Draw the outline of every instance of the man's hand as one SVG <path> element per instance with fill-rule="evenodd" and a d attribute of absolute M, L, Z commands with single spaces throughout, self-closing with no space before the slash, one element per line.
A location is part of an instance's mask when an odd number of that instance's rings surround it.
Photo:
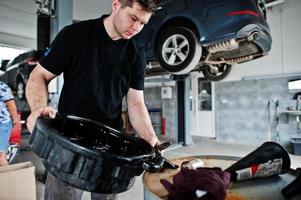
<path fill-rule="evenodd" d="M 55 118 L 57 111 L 57 110 L 52 107 L 48 106 L 47 107 L 43 107 L 33 111 L 31 113 L 27 119 L 27 123 L 26 123 L 28 131 L 31 133 L 38 117 L 43 116 L 53 118 Z"/>

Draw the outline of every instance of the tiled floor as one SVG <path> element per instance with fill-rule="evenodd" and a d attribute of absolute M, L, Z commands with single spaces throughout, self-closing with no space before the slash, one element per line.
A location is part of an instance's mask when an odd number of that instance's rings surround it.
<path fill-rule="evenodd" d="M 242 157 L 246 155 L 258 147 L 235 144 L 217 142 L 213 140 L 211 140 L 200 138 L 194 138 L 194 144 L 188 146 L 184 146 L 176 145 L 171 147 L 163 153 L 166 158 L 175 158 L 188 156 L 193 155 L 216 155 L 227 156 Z M 142 176 L 136 178 L 134 186 L 128 191 L 120 194 L 118 200 L 143 200 L 143 189 Z M 41 161 L 30 149 L 26 144 L 26 140 L 25 138 L 21 153 L 20 161 L 32 161 L 36 168 L 36 174 L 39 176 L 43 174 L 43 166 Z M 290 155 L 292 163 L 291 168 L 301 167 L 301 156 Z M 37 181 L 37 200 L 43 200 L 44 186 L 41 182 Z M 82 200 L 90 200 L 90 194 L 86 191 L 83 196 Z"/>

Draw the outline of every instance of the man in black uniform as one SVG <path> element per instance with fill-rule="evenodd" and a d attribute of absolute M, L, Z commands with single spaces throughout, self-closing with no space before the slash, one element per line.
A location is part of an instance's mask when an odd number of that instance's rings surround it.
<path fill-rule="evenodd" d="M 121 114 L 122 100 L 125 95 L 127 99 L 129 117 L 132 125 L 139 135 L 147 141 L 153 146 L 159 142 L 151 123 L 144 101 L 143 91 L 144 87 L 144 77 L 146 62 L 144 53 L 131 38 L 142 30 L 143 26 L 148 22 L 155 9 L 155 4 L 154 0 L 112 0 L 112 11 L 110 15 L 105 15 L 98 19 L 89 20 L 81 22 L 65 27 L 57 36 L 53 42 L 47 55 L 42 58 L 31 74 L 27 84 L 26 94 L 31 110 L 31 114 L 27 120 L 27 127 L 31 133 L 36 120 L 40 115 L 54 117 L 56 112 L 55 109 L 47 105 L 48 96 L 47 87 L 48 83 L 54 78 L 62 73 L 64 77 L 64 83 L 60 97 L 58 111 L 64 113 L 71 114 L 95 120 L 117 129 L 122 129 Z M 81 199 L 82 191 L 66 185 L 62 183 L 50 174 L 48 174 L 45 191 L 45 200 L 68 200 Z M 115 195 L 92 194 L 92 199 L 115 199 Z"/>

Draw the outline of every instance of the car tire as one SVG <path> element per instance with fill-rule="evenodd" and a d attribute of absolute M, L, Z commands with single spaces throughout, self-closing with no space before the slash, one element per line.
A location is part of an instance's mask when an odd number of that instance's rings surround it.
<path fill-rule="evenodd" d="M 19 79 L 17 81 L 17 97 L 21 100 L 25 100 L 25 84 L 23 80 Z"/>
<path fill-rule="evenodd" d="M 228 64 L 221 64 L 213 66 L 205 65 L 202 67 L 202 71 L 205 78 L 211 81 L 219 81 L 223 79 L 230 73 L 231 69 L 232 66 Z M 212 67 L 215 67 L 218 70 L 212 70 Z"/>
<path fill-rule="evenodd" d="M 183 27 L 176 27 L 171 29 L 167 29 L 160 37 L 157 44 L 157 54 L 159 62 L 162 68 L 167 71 L 173 74 L 186 74 L 193 70 L 199 62 L 202 55 L 202 48 L 199 42 L 195 33 L 191 30 L 187 28 Z"/>

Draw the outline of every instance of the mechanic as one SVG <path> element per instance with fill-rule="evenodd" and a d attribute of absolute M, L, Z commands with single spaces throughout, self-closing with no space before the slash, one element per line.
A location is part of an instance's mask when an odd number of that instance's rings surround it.
<path fill-rule="evenodd" d="M 155 11 L 155 0 L 112 0 L 112 10 L 110 15 L 105 15 L 100 18 L 80 22 L 63 28 L 56 37 L 50 47 L 48 54 L 43 57 L 32 72 L 28 81 L 26 91 L 26 96 L 31 109 L 31 113 L 27 120 L 27 128 L 31 132 L 38 117 L 43 116 L 55 117 L 56 113 L 56 109 L 47 105 L 48 97 L 47 86 L 51 80 L 62 73 L 64 77 L 64 82 L 59 101 L 58 112 L 74 115 L 95 120 L 121 131 L 122 127 L 121 109 L 123 96 L 126 96 L 130 121 L 132 125 L 139 135 L 153 146 L 160 143 L 153 129 L 147 109 L 145 105 L 143 92 L 146 61 L 143 50 L 139 48 L 132 38 L 134 36 L 139 33 Z M 45 191 L 45 200 L 76 200 L 81 199 L 83 191 L 64 184 L 49 173 L 48 172 Z M 91 193 L 92 200 L 99 199 L 116 199 L 116 194 L 101 194 Z"/>

